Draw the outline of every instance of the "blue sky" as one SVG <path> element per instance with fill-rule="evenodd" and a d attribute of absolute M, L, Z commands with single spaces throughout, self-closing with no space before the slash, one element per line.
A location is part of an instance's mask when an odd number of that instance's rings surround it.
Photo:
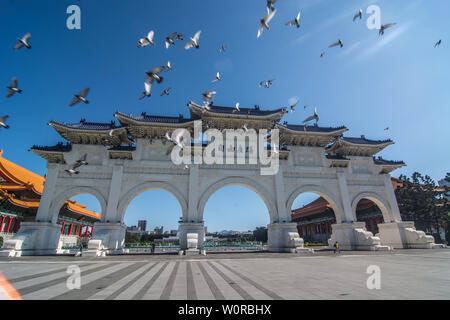
<path fill-rule="evenodd" d="M 189 100 L 201 101 L 201 92 L 211 89 L 217 90 L 216 104 L 233 106 L 237 101 L 245 108 L 257 104 L 265 109 L 280 108 L 296 97 L 300 99 L 299 108 L 283 120 L 298 124 L 312 112 L 303 110 L 302 105 L 317 106 L 322 126 L 348 126 L 348 136 L 365 136 L 374 139 L 393 139 L 396 143 L 380 153 L 385 159 L 404 160 L 408 166 L 394 172 L 394 176 L 420 171 L 437 180 L 442 178 L 449 169 L 450 150 L 448 146 L 450 110 L 450 66 L 448 38 L 450 2 L 445 0 L 411 1 L 396 0 L 382 1 L 279 0 L 270 31 L 265 30 L 260 39 L 256 38 L 259 19 L 265 14 L 265 0 L 192 1 L 52 0 L 31 1 L 23 0 L 2 0 L 0 4 L 0 59 L 1 63 L 0 86 L 4 92 L 0 98 L 0 113 L 10 115 L 10 130 L 0 130 L 0 146 L 6 158 L 42 175 L 46 172 L 45 161 L 27 151 L 33 144 L 52 145 L 63 139 L 46 124 L 51 120 L 77 122 L 82 118 L 92 121 L 110 122 L 116 110 L 133 114 L 189 115 L 186 105 Z M 228 187 L 215 194 L 206 207 L 205 220 L 219 230 L 230 229 L 247 230 L 268 222 L 267 210 L 259 197 L 249 190 L 242 191 L 239 187 Z M 139 218 L 148 218 L 150 227 L 163 224 L 170 229 L 175 228 L 180 212 L 172 214 L 174 218 L 164 220 L 162 212 L 177 210 L 167 206 L 157 191 L 141 195 L 147 199 L 141 206 L 137 198 L 134 213 L 126 214 L 126 223 L 135 224 Z M 368 30 L 364 20 L 353 22 L 352 17 L 361 7 L 364 11 L 371 3 L 380 6 L 382 23 L 397 22 L 396 26 L 379 39 L 377 30 Z M 150 100 L 138 101 L 147 69 L 166 64 L 169 59 L 174 69 L 167 74 L 163 84 L 155 86 Z M 184 43 L 179 42 L 167 51 L 164 46 L 164 37 L 175 31 L 184 33 L 187 39 L 198 30 L 202 30 L 199 49 L 183 50 Z M 66 8 L 74 3 L 81 7 L 82 30 L 66 29 Z M 68 108 L 73 95 L 88 86 L 92 87 L 89 96 L 91 104 Z M 30 31 L 32 50 L 12 51 L 16 39 Z M 15 75 L 24 94 L 6 100 L 6 87 Z M 156 47 L 136 48 L 137 40 L 155 29 Z M 285 25 L 300 9 L 302 13 L 301 29 Z M 328 49 L 324 58 L 320 59 L 320 53 L 340 37 L 345 47 Z M 258 82 L 276 77 L 274 85 L 269 89 L 258 88 Z M 248 213 L 252 220 L 224 219 L 224 215 L 240 217 Z M 167 86 L 172 87 L 171 96 L 160 97 L 159 93 Z M 211 80 L 219 70 L 224 81 L 212 84 Z M 228 46 L 227 52 L 219 54 L 219 48 L 225 42 Z M 143 214 L 149 203 L 155 204 L 148 208 L 155 214 Z M 442 47 L 434 48 L 434 42 L 443 39 Z M 231 195 L 237 201 L 237 206 L 227 200 Z"/>

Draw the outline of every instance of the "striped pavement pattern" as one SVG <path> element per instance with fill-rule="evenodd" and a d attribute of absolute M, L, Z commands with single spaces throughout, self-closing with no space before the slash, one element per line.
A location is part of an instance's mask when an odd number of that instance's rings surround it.
<path fill-rule="evenodd" d="M 67 266 L 54 267 L 49 271 L 34 273 L 30 270 L 16 278 L 8 279 L 13 286 L 19 291 L 23 299 L 54 300 L 126 300 L 130 299 L 135 300 L 241 300 L 282 300 L 282 297 L 265 286 L 260 281 L 252 280 L 251 271 L 243 273 L 227 265 L 227 261 L 189 261 L 129 262 L 100 263 L 83 263 L 77 264 L 81 271 L 81 288 L 69 290 L 66 283 L 71 274 L 67 273 Z"/>

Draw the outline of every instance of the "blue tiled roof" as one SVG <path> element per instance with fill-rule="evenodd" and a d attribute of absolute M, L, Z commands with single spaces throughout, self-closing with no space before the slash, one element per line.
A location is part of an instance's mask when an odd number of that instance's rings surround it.
<path fill-rule="evenodd" d="M 117 128 L 117 127 L 113 120 L 109 123 L 101 123 L 87 122 L 83 119 L 78 123 L 72 123 L 72 124 L 61 122 L 55 121 L 51 121 L 48 125 L 54 124 L 62 126 L 73 129 L 86 130 L 109 130 Z"/>
<path fill-rule="evenodd" d="M 120 112 L 116 112 L 114 116 L 119 115 L 128 118 L 132 120 L 145 122 L 156 123 L 169 123 L 173 124 L 184 123 L 188 122 L 193 121 L 193 119 L 185 118 L 181 115 L 177 117 L 164 116 L 148 115 L 146 113 L 142 113 L 142 114 L 138 116 L 130 115 L 125 114 Z"/>
<path fill-rule="evenodd" d="M 134 146 L 115 146 L 108 149 L 110 151 L 135 151 L 136 149 L 136 147 Z"/>
<path fill-rule="evenodd" d="M 402 161 L 396 161 L 386 160 L 381 157 L 376 158 L 374 157 L 373 159 L 375 164 L 378 165 L 404 165 L 406 164 Z"/>
<path fill-rule="evenodd" d="M 325 133 L 338 131 L 343 129 L 347 130 L 348 129 L 344 126 L 336 127 L 328 127 L 310 126 L 306 126 L 306 130 L 304 125 L 294 125 L 288 124 L 283 126 L 287 128 L 287 129 L 295 131 L 310 132 L 314 132 Z"/>
<path fill-rule="evenodd" d="M 67 143 L 65 144 L 61 142 L 54 146 L 40 146 L 34 145 L 30 150 L 48 151 L 53 152 L 70 152 L 72 149 L 72 145 L 71 143 Z"/>
<path fill-rule="evenodd" d="M 246 108 L 240 107 L 240 111 L 237 111 L 234 107 L 214 106 L 215 105 L 211 106 L 209 112 L 218 113 L 230 114 L 241 115 L 252 115 L 263 116 L 275 114 L 286 111 L 283 108 L 274 110 L 262 110 L 254 108 Z"/>
<path fill-rule="evenodd" d="M 351 160 L 347 158 L 340 155 L 333 155 L 327 154 L 326 157 L 327 159 L 334 160 Z"/>
<path fill-rule="evenodd" d="M 351 137 L 343 137 L 342 140 L 353 144 L 357 144 L 374 145 L 378 145 L 388 143 L 393 143 L 393 141 L 389 139 L 387 140 L 371 140 L 367 139 L 364 137 L 359 138 Z"/>

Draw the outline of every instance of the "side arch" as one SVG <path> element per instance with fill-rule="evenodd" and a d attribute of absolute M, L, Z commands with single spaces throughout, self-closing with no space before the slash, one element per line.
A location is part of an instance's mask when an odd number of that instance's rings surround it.
<path fill-rule="evenodd" d="M 103 217 L 106 211 L 106 207 L 107 203 L 105 196 L 98 190 L 94 188 L 90 187 L 74 187 L 65 190 L 58 194 L 53 200 L 50 206 L 50 212 L 49 212 L 52 223 L 56 223 L 60 209 L 64 205 L 65 201 L 69 199 L 74 196 L 81 194 L 88 194 L 93 196 L 99 201 L 101 208 L 101 216 Z"/>
<path fill-rule="evenodd" d="M 228 177 L 223 179 L 222 179 L 215 182 L 206 187 L 200 196 L 197 208 L 198 221 L 203 221 L 204 208 L 207 202 L 212 195 L 219 190 L 227 186 L 235 185 L 240 186 L 246 187 L 258 194 L 261 198 L 265 204 L 269 212 L 270 219 L 270 223 L 273 223 L 274 221 L 278 221 L 278 214 L 274 202 L 275 200 L 269 191 L 265 186 L 254 180 L 249 178 L 241 177 Z"/>
<path fill-rule="evenodd" d="M 187 199 L 179 189 L 172 185 L 168 183 L 155 181 L 156 182 L 146 182 L 141 184 L 134 187 L 119 199 L 117 214 L 117 216 L 123 224 L 125 212 L 128 206 L 133 199 L 140 194 L 146 191 L 151 190 L 161 190 L 166 191 L 173 195 L 178 201 L 182 209 L 183 219 L 187 218 L 187 210 L 188 206 Z"/>
<path fill-rule="evenodd" d="M 388 202 L 380 195 L 374 192 L 362 192 L 355 196 L 352 202 L 351 207 L 352 205 L 352 213 L 354 217 L 355 221 L 357 221 L 356 213 L 356 209 L 358 204 L 362 199 L 366 199 L 370 200 L 376 204 L 378 206 L 382 213 L 384 222 L 389 222 L 393 221 L 393 219 L 391 213 L 391 208 Z"/>
<path fill-rule="evenodd" d="M 290 194 L 287 200 L 286 205 L 286 210 L 291 213 L 293 203 L 298 196 L 303 193 L 308 192 L 315 193 L 319 195 L 325 199 L 332 206 L 336 219 L 336 223 L 338 224 L 342 223 L 343 213 L 343 209 L 338 198 L 334 194 L 334 193 L 329 190 L 325 187 L 317 185 L 305 185 L 297 188 Z"/>

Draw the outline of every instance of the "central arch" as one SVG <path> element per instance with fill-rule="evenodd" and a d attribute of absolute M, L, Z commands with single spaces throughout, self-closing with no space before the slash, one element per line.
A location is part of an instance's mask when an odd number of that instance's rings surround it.
<path fill-rule="evenodd" d="M 212 195 L 219 190 L 225 187 L 230 186 L 241 186 L 246 187 L 253 191 L 261 197 L 267 208 L 269 213 L 270 219 L 270 223 L 273 223 L 274 221 L 278 221 L 278 214 L 275 206 L 274 205 L 274 199 L 273 197 L 266 187 L 253 179 L 241 177 L 228 177 L 213 183 L 207 187 L 200 197 L 199 200 L 197 209 L 199 221 L 203 221 L 204 209 L 207 202 Z"/>
<path fill-rule="evenodd" d="M 125 194 L 119 201 L 117 213 L 121 223 L 125 222 L 124 221 L 125 212 L 128 206 L 133 199 L 140 194 L 146 191 L 153 190 L 161 190 L 166 191 L 173 195 L 178 201 L 182 209 L 183 220 L 187 219 L 188 205 L 186 198 L 180 190 L 174 186 L 168 183 L 164 182 L 154 181 L 156 182 L 146 182 L 141 184 L 134 187 Z"/>
<path fill-rule="evenodd" d="M 336 224 L 342 224 L 343 211 L 342 207 L 339 202 L 335 195 L 329 190 L 323 186 L 315 185 L 305 185 L 297 188 L 291 193 L 287 200 L 286 204 L 286 208 L 287 212 L 291 212 L 293 203 L 298 196 L 303 193 L 313 193 L 317 194 L 322 197 L 331 205 L 333 210 L 336 217 Z"/>
<path fill-rule="evenodd" d="M 352 213 L 354 216 L 356 222 L 356 211 L 358 203 L 363 199 L 367 199 L 373 202 L 377 205 L 381 212 L 382 213 L 384 222 L 386 223 L 394 221 L 395 220 L 391 217 L 389 204 L 383 199 L 383 197 L 378 194 L 374 192 L 362 192 L 357 195 L 353 200 L 351 205 L 352 207 Z"/>

